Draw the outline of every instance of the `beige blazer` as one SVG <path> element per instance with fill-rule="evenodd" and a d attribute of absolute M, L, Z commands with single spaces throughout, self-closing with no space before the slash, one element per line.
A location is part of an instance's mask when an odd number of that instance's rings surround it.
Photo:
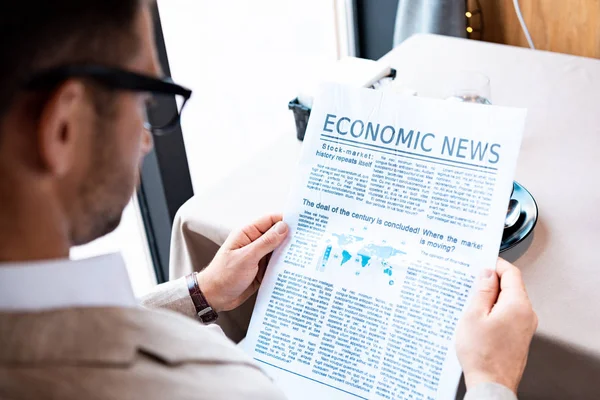
<path fill-rule="evenodd" d="M 239 350 L 215 327 L 204 326 L 189 318 L 166 311 L 153 311 L 140 308 L 75 308 L 35 313 L 0 313 L 0 399 L 58 399 L 71 400 L 94 399 L 233 399 L 283 399 L 283 395 L 246 355 Z"/>

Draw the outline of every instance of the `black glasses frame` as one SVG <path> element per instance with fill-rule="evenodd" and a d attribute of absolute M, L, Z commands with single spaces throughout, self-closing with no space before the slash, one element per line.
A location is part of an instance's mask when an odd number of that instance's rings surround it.
<path fill-rule="evenodd" d="M 167 133 L 179 126 L 182 111 L 192 94 L 191 90 L 174 83 L 170 78 L 157 78 L 117 68 L 99 65 L 74 65 L 60 67 L 41 72 L 25 83 L 22 87 L 27 90 L 49 90 L 64 81 L 73 78 L 86 78 L 91 79 L 109 88 L 114 89 L 165 95 L 182 96 L 184 100 L 181 106 L 181 110 L 167 124 L 160 126 L 154 126 L 147 122 L 145 128 L 149 130 L 156 135 Z"/>

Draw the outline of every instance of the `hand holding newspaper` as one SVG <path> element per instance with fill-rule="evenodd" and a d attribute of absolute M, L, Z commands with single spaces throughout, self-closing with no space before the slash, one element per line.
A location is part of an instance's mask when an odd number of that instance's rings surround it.
<path fill-rule="evenodd" d="M 526 114 L 523 110 L 403 96 L 372 90 L 326 84 L 315 102 L 307 130 L 301 161 L 283 218 L 290 226 L 289 239 L 273 254 L 260 290 L 244 347 L 291 399 L 454 399 L 461 371 L 453 345 L 454 331 L 480 269 L 493 269 L 496 262 Z"/>

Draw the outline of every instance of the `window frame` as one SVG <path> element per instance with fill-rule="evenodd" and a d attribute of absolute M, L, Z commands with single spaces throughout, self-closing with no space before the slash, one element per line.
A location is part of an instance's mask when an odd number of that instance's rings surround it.
<path fill-rule="evenodd" d="M 148 246 L 156 275 L 157 283 L 163 283 L 169 280 L 169 268 L 171 237 L 171 232 L 176 213 L 183 204 L 194 195 L 181 126 L 179 126 L 168 134 L 154 137 L 154 149 L 146 156 L 141 169 L 140 185 L 137 191 L 138 200 L 148 240 Z M 158 56 L 165 76 L 170 78 L 171 74 L 158 8 L 154 3 L 152 10 Z M 160 113 L 171 114 L 177 107 L 174 100 L 160 104 L 150 113 L 149 118 L 160 118 Z"/>

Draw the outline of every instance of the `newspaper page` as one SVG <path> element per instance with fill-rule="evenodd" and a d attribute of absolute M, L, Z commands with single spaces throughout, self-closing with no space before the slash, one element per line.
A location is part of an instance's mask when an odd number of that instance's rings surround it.
<path fill-rule="evenodd" d="M 302 156 L 283 217 L 290 227 L 290 236 L 273 254 L 260 290 L 244 347 L 291 399 L 454 399 L 461 372 L 454 348 L 454 331 L 481 268 L 495 268 L 527 110 L 404 96 L 387 92 L 326 84 L 316 99 L 307 130 Z"/>

